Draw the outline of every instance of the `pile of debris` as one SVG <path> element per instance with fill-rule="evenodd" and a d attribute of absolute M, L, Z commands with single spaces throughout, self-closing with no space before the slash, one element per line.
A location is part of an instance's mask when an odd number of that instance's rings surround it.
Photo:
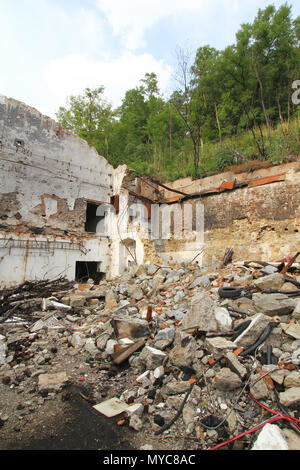
<path fill-rule="evenodd" d="M 91 281 L 86 284 L 69 283 L 65 280 L 28 283 L 0 294 L 0 381 L 18 394 L 30 392 L 31 414 L 47 400 L 58 399 L 70 382 L 84 381 L 90 388 L 89 400 L 93 410 L 115 419 L 118 426 L 128 426 L 144 435 L 145 449 L 159 449 L 165 439 L 171 440 L 173 450 L 180 440 L 185 449 L 300 449 L 300 265 L 291 257 L 279 262 L 246 261 L 204 268 L 188 263 L 159 266 L 148 264 L 135 267 L 120 278 L 95 284 Z M 4 426 L 10 419 L 4 406 L 0 411 L 0 421 Z M 68 369 L 68 358 L 79 361 L 77 369 Z M 77 376 L 83 363 L 85 367 L 84 377 Z M 26 405 L 21 411 L 26 415 Z M 33 394 L 37 399 L 33 405 Z"/>

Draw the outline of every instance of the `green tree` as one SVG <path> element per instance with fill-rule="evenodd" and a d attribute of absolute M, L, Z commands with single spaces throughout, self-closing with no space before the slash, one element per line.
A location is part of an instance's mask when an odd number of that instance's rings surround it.
<path fill-rule="evenodd" d="M 59 123 L 64 127 L 72 132 L 76 135 L 84 139 L 91 145 L 95 147 L 99 153 L 107 158 L 109 157 L 109 140 L 110 130 L 114 115 L 111 105 L 107 103 L 103 96 L 104 90 L 103 86 L 95 89 L 86 88 L 82 94 L 76 96 L 72 95 L 67 99 L 67 103 L 65 107 L 60 107 L 56 115 Z"/>

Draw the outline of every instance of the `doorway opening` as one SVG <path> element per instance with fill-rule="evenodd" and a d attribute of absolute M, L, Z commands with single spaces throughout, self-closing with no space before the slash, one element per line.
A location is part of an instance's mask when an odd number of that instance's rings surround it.
<path fill-rule="evenodd" d="M 93 279 L 96 284 L 100 284 L 98 283 L 105 278 L 105 273 L 101 271 L 101 262 L 79 261 L 76 262 L 75 275 L 75 280 L 78 282 L 82 283 L 86 283 L 89 279 Z"/>

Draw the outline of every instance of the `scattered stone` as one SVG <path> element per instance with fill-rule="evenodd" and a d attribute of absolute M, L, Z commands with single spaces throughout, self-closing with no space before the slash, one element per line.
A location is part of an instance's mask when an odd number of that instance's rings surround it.
<path fill-rule="evenodd" d="M 162 392 L 163 394 L 170 395 L 178 395 L 184 393 L 186 393 L 190 388 L 190 383 L 187 381 L 183 381 L 177 382 L 173 381 L 168 383 L 163 387 Z"/>
<path fill-rule="evenodd" d="M 213 301 L 210 296 L 206 293 L 201 293 L 194 297 L 192 303 L 192 309 L 184 317 L 182 321 L 181 326 L 182 330 L 191 330 L 198 329 L 202 331 L 213 331 L 217 330 L 218 326 L 215 316 L 211 313 L 214 312 L 215 305 Z"/>
<path fill-rule="evenodd" d="M 144 406 L 140 403 L 138 403 L 131 406 L 126 409 L 126 413 L 129 418 L 133 417 L 134 415 L 140 418 L 141 418 L 142 415 L 144 411 Z"/>
<path fill-rule="evenodd" d="M 168 355 L 161 351 L 153 347 L 147 346 L 145 346 L 141 353 L 139 357 L 139 362 L 142 366 L 146 368 L 146 369 L 153 370 L 160 366 L 165 364 L 166 363 L 168 359 Z"/>
<path fill-rule="evenodd" d="M 75 333 L 69 337 L 69 342 L 74 348 L 79 349 L 83 347 L 86 341 L 86 338 L 80 333 Z"/>
<path fill-rule="evenodd" d="M 172 364 L 178 367 L 182 367 L 186 366 L 187 367 L 191 366 L 195 358 L 197 346 L 196 340 L 192 336 L 187 335 L 180 344 L 175 345 L 169 353 L 169 359 Z"/>
<path fill-rule="evenodd" d="M 284 406 L 289 407 L 294 407 L 294 406 L 299 404 L 300 402 L 300 387 L 291 387 L 283 392 L 279 393 L 279 397 L 280 401 Z"/>
<path fill-rule="evenodd" d="M 300 340 L 300 324 L 288 324 L 288 325 L 281 323 L 280 325 L 281 327 L 287 335 L 295 339 Z"/>
<path fill-rule="evenodd" d="M 267 265 L 261 269 L 260 270 L 261 273 L 263 274 L 270 275 L 268 274 L 273 274 L 277 272 L 278 272 L 278 268 L 274 266 L 270 265 Z"/>
<path fill-rule="evenodd" d="M 257 314 L 251 318 L 251 322 L 249 325 L 234 341 L 237 345 L 242 347 L 245 349 L 254 344 L 264 332 L 270 321 L 269 317 L 265 315 L 260 313 L 261 314 Z"/>
<path fill-rule="evenodd" d="M 258 437 L 253 446 L 251 450 L 290 450 L 284 436 L 279 426 L 272 424 L 267 423 L 260 432 Z"/>
<path fill-rule="evenodd" d="M 61 391 L 68 381 L 68 377 L 66 373 L 67 372 L 59 372 L 61 373 L 49 374 L 40 374 L 39 376 L 38 385 L 38 389 L 40 393 L 44 393 L 57 392 Z"/>
<path fill-rule="evenodd" d="M 208 350 L 217 358 L 221 357 L 222 355 L 226 353 L 227 350 L 233 350 L 237 348 L 237 344 L 230 341 L 223 337 L 217 337 L 213 338 L 207 338 L 205 344 Z"/>
<path fill-rule="evenodd" d="M 69 298 L 69 303 L 70 307 L 83 307 L 85 303 L 85 297 L 80 295 L 72 294 Z"/>
<path fill-rule="evenodd" d="M 251 393 L 257 400 L 269 398 L 270 394 L 267 386 L 265 382 L 260 374 L 255 374 L 252 379 L 252 381 L 250 384 L 250 391 Z"/>
<path fill-rule="evenodd" d="M 285 281 L 285 276 L 279 273 L 274 273 L 257 279 L 253 281 L 254 286 L 258 288 L 263 291 L 265 290 L 276 289 L 280 290 L 283 285 Z"/>
<path fill-rule="evenodd" d="M 285 388 L 298 387 L 300 387 L 300 372 L 295 371 L 291 371 L 285 378 L 284 383 Z"/>
<path fill-rule="evenodd" d="M 119 279 L 101 281 L 100 286 L 78 285 L 63 294 L 54 290 L 48 294 L 41 313 L 40 298 L 38 310 L 31 315 L 26 311 L 26 329 L 24 323 L 0 324 L 0 349 L 2 340 L 6 348 L 0 367 L 2 389 L 14 396 L 16 414 L 3 429 L 12 428 L 17 420 L 35 419 L 34 413 L 54 398 L 63 401 L 73 398 L 69 388 L 65 388 L 69 381 L 76 384 L 82 382 L 82 398 L 95 403 L 102 402 L 95 407 L 112 417 L 125 412 L 119 423 L 128 423 L 131 428 L 148 436 L 172 420 L 188 395 L 175 427 L 165 431 L 165 435 L 174 440 L 173 434 L 191 436 L 191 446 L 197 446 L 195 439 L 200 439 L 202 448 L 208 448 L 261 422 L 261 410 L 253 403 L 244 387 L 251 376 L 249 387 L 254 398 L 267 402 L 274 397 L 267 387 L 268 379 L 272 379 L 280 391 L 280 402 L 295 415 L 300 403 L 300 342 L 299 331 L 300 307 L 299 298 L 281 294 L 253 293 L 252 299 L 242 295 L 237 299 L 221 299 L 218 294 L 219 286 L 253 286 L 260 290 L 295 290 L 295 285 L 286 282 L 274 266 L 253 266 L 239 262 L 217 271 L 216 267 L 200 269 L 196 263 L 172 263 L 172 269 L 151 265 L 135 267 Z M 254 344 L 272 322 L 272 329 L 267 339 L 256 352 L 255 357 L 239 356 L 238 348 L 246 349 Z M 210 429 L 201 428 L 201 420 L 208 417 L 213 420 L 206 425 L 211 426 L 225 418 L 224 428 Z M 294 435 L 285 438 L 290 448 L 300 450 L 300 444 Z M 70 373 L 55 374 L 57 366 L 63 365 L 62 358 L 67 360 L 65 368 Z M 266 365 L 267 346 L 272 346 L 272 365 Z M 226 306 L 250 314 L 239 319 Z M 248 446 L 248 439 L 240 441 L 241 448 Z M 54 325 L 48 320 L 56 317 L 58 323 Z M 151 318 L 147 317 L 149 305 L 152 309 Z M 121 366 L 128 359 L 128 367 Z M 0 416 L 0 427 L 5 421 Z M 235 398 L 242 392 L 237 404 Z M 115 395 L 121 399 L 110 399 Z"/>
<path fill-rule="evenodd" d="M 290 372 L 284 369 L 274 370 L 275 369 L 274 365 L 264 365 L 262 366 L 262 370 L 265 374 L 265 372 L 269 372 L 268 376 L 277 383 L 281 385 L 282 385 L 286 377 L 289 373 Z"/>
<path fill-rule="evenodd" d="M 285 428 L 281 430 L 281 431 L 288 445 L 289 450 L 299 450 L 300 448 L 300 436 L 294 431 L 290 429 Z"/>
<path fill-rule="evenodd" d="M 237 355 L 231 352 L 227 352 L 225 356 L 228 362 L 228 366 L 234 373 L 238 374 L 241 379 L 244 379 L 246 376 L 248 372 L 246 368 L 242 365 L 237 356 Z"/>
<path fill-rule="evenodd" d="M 279 316 L 291 313 L 295 307 L 295 301 L 284 294 L 269 294 L 253 293 L 253 299 L 255 307 L 258 311 L 263 311 L 267 315 L 271 316 L 275 316 L 279 315 Z"/>
<path fill-rule="evenodd" d="M 213 383 L 215 388 L 219 390 L 226 391 L 234 390 L 241 387 L 242 385 L 242 381 L 238 375 L 234 373 L 228 368 L 222 368 L 214 378 L 214 382 Z"/>
<path fill-rule="evenodd" d="M 292 314 L 292 317 L 296 319 L 297 320 L 299 320 L 300 318 L 300 302 L 298 301 L 294 310 Z"/>

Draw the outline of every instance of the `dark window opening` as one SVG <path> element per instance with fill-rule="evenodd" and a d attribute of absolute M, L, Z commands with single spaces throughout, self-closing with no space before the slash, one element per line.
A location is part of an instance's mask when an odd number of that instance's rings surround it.
<path fill-rule="evenodd" d="M 85 230 L 86 232 L 95 233 L 96 233 L 97 229 L 97 226 L 100 221 L 104 219 L 105 216 L 98 216 L 96 215 L 97 209 L 99 206 L 99 204 L 91 203 L 87 203 L 86 215 Z"/>
<path fill-rule="evenodd" d="M 75 280 L 78 282 L 82 283 L 86 283 L 89 279 L 93 279 L 96 284 L 98 284 L 104 277 L 105 279 L 105 273 L 101 272 L 100 273 L 99 267 L 100 269 L 101 263 L 99 262 L 98 262 L 77 261 L 76 264 Z"/>

